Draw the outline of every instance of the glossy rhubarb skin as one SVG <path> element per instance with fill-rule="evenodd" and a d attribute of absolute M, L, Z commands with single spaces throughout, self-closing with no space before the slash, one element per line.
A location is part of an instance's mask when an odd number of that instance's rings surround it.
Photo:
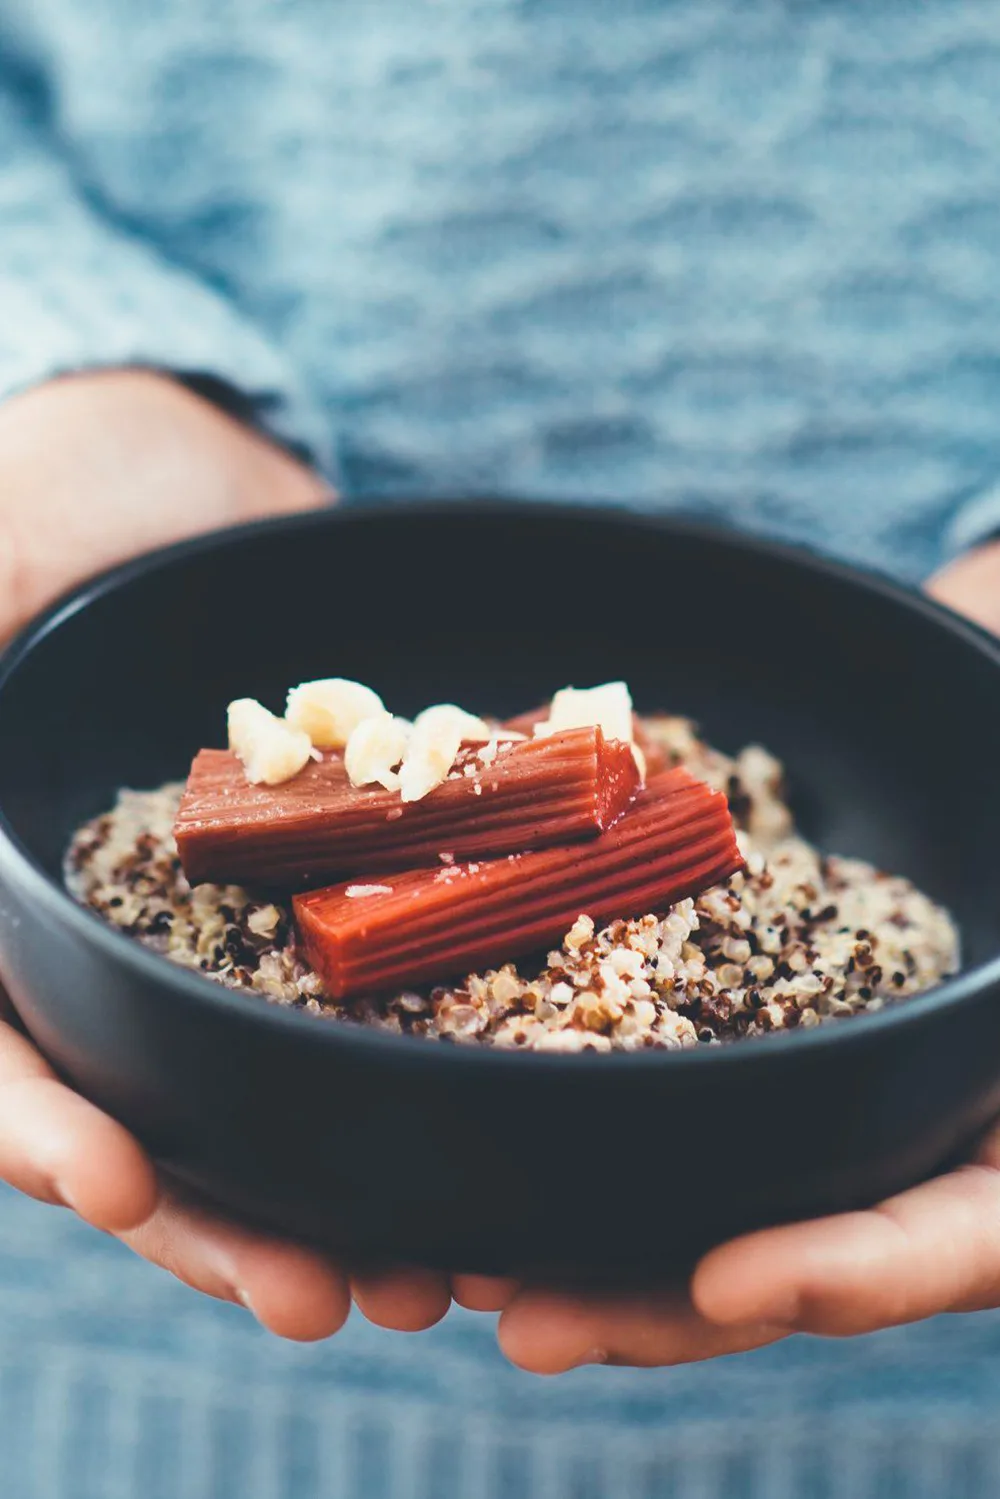
<path fill-rule="evenodd" d="M 336 1000 L 460 975 L 483 965 L 495 965 L 560 940 L 581 913 L 590 915 L 598 925 L 666 908 L 727 878 L 743 866 L 726 798 L 679 768 L 654 778 L 626 816 L 591 843 L 438 869 L 385 876 L 374 889 L 355 883 L 298 895 L 293 902 L 297 928 L 306 956 Z"/>
<path fill-rule="evenodd" d="M 494 761 L 468 776 L 460 771 L 417 802 L 403 803 L 397 791 L 351 786 L 340 754 L 309 763 L 294 779 L 276 787 L 249 785 L 242 764 L 229 751 L 202 750 L 194 761 L 174 829 L 181 864 L 190 883 L 211 882 L 299 890 L 340 878 L 400 868 L 440 867 L 442 854 L 461 859 L 492 856 L 597 837 L 623 815 L 639 791 L 639 777 L 628 745 L 605 739 L 600 729 L 583 729 L 503 747 Z"/>

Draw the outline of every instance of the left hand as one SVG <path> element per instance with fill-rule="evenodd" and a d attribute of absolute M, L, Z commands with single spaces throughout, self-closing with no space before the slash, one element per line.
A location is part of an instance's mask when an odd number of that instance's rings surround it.
<path fill-rule="evenodd" d="M 971 1163 L 867 1210 L 755 1232 L 710 1251 L 696 1268 L 689 1287 L 655 1295 L 581 1296 L 527 1289 L 510 1291 L 500 1325 L 500 1344 L 513 1363 L 539 1374 L 554 1374 L 590 1362 L 650 1367 L 695 1361 L 761 1346 L 798 1331 L 838 1337 L 866 1333 L 948 1312 L 966 1312 L 1000 1306 L 1000 1124 L 979 1147 Z M 1000 541 L 961 558 L 930 580 L 929 593 L 950 607 L 1000 634 Z"/>
<path fill-rule="evenodd" d="M 58 379 L 0 404 L 0 641 L 62 590 L 91 572 L 147 549 L 217 526 L 315 508 L 331 498 L 321 479 L 282 450 L 163 375 L 123 370 Z M 159 1182 L 151 1161 L 121 1126 L 63 1084 L 8 1016 L 0 989 L 0 1180 L 45 1202 L 62 1204 L 206 1295 L 245 1304 L 272 1332 L 306 1341 L 329 1336 L 345 1321 L 352 1297 L 368 1318 L 387 1328 L 416 1331 L 441 1319 L 450 1304 L 448 1276 L 420 1269 L 383 1271 L 353 1277 L 323 1254 L 248 1229 L 180 1200 Z M 484 1297 L 483 1285 L 472 1281 L 467 1294 Z"/>

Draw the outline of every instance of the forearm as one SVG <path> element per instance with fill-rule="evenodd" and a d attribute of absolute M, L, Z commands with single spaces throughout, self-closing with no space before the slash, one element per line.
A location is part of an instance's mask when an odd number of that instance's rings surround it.
<path fill-rule="evenodd" d="M 215 527 L 321 504 L 329 492 L 320 478 L 275 445 L 164 375 L 124 370 L 55 380 L 0 405 L 0 640 L 73 583 L 137 552 Z"/>

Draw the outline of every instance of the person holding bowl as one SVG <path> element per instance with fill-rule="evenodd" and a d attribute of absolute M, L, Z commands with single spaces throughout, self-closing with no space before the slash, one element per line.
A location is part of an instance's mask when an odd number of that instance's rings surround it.
<path fill-rule="evenodd" d="M 957 328 L 949 319 L 962 273 L 933 238 L 948 182 L 885 181 L 864 143 L 823 164 L 808 114 L 813 61 L 852 55 L 874 94 L 878 67 L 849 19 L 772 22 L 723 4 L 713 24 L 691 5 L 610 19 L 587 7 L 567 22 L 514 5 L 429 7 L 316 19 L 305 0 L 269 12 L 237 7 L 231 24 L 198 0 L 153 19 L 116 0 L 100 16 L 61 0 L 28 17 L 0 5 L 0 292 L 5 310 L 0 375 L 0 639 L 83 576 L 152 547 L 222 525 L 316 507 L 378 487 L 404 493 L 432 484 L 596 496 L 613 489 L 655 506 L 671 473 L 683 507 L 886 565 L 990 630 L 1000 627 L 1000 498 L 976 491 L 976 460 L 955 460 L 969 421 L 960 383 L 981 354 L 971 329 L 995 311 L 995 277 L 964 291 L 979 314 Z M 353 1299 L 374 1324 L 405 1332 L 434 1326 L 452 1304 L 500 1314 L 499 1345 L 519 1368 L 552 1375 L 589 1363 L 666 1366 L 747 1350 L 801 1332 L 847 1337 L 936 1316 L 1000 1306 L 1000 1133 L 990 1134 L 967 1164 L 867 1212 L 768 1230 L 711 1251 L 685 1291 L 590 1297 L 420 1269 L 352 1276 L 320 1255 L 192 1209 L 161 1190 L 149 1159 L 121 1127 L 61 1083 L 11 1018 L 0 1027 L 0 1177 L 19 1192 L 66 1207 L 206 1295 L 244 1304 L 274 1334 L 322 1340 L 341 1328 Z M 916 233 L 924 225 L 940 284 L 885 291 L 886 264 Z M 929 369 L 945 384 L 940 447 L 904 452 Z M 907 296 L 927 299 L 928 326 L 891 351 L 879 331 Z M 753 108 L 713 77 L 719 58 L 758 90 Z M 952 8 L 950 24 L 973 46 L 975 6 Z M 833 140 L 851 107 L 833 82 Z M 782 47 L 795 87 L 770 72 Z M 754 156 L 744 125 L 767 119 Z M 852 235 L 852 213 L 872 230 Z"/>

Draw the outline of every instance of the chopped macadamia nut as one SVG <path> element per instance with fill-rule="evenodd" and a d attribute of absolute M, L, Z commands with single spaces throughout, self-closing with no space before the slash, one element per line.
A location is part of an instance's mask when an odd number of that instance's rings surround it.
<path fill-rule="evenodd" d="M 535 725 L 535 735 L 545 736 L 571 729 L 595 725 L 600 727 L 607 738 L 632 742 L 634 729 L 632 700 L 627 685 L 619 680 L 589 689 L 566 688 L 557 692 L 552 700 L 549 718 Z"/>
<path fill-rule="evenodd" d="M 345 753 L 345 768 L 354 787 L 361 787 L 376 783 L 390 791 L 398 789 L 401 782 L 397 769 L 405 754 L 410 734 L 410 724 L 385 712 L 363 720 L 354 728 L 348 741 Z"/>
<path fill-rule="evenodd" d="M 345 748 L 355 728 L 364 720 L 386 712 L 382 700 L 371 688 L 350 680 L 334 678 L 304 683 L 290 690 L 287 698 L 286 721 L 292 728 L 308 734 L 313 746 L 321 750 L 335 750 Z"/>
<path fill-rule="evenodd" d="M 442 704 L 426 709 L 415 718 L 400 772 L 400 789 L 403 802 L 413 802 L 421 799 L 446 780 L 464 743 L 487 743 L 491 737 L 491 730 L 483 720 L 467 713 L 454 705 Z"/>
<path fill-rule="evenodd" d="M 452 704 L 439 704 L 427 708 L 417 715 L 413 725 L 415 731 L 437 733 L 447 728 L 460 734 L 459 743 L 485 743 L 492 737 L 493 731 L 483 719 L 471 714 Z"/>
<path fill-rule="evenodd" d="M 311 758 L 312 744 L 308 734 L 294 729 L 254 699 L 239 699 L 230 704 L 228 710 L 229 747 L 242 763 L 249 781 L 254 784 L 277 785 L 294 778 Z"/>
<path fill-rule="evenodd" d="M 283 918 L 280 910 L 273 903 L 261 907 L 248 909 L 247 926 L 252 935 L 262 938 L 272 938 L 277 931 Z"/>

